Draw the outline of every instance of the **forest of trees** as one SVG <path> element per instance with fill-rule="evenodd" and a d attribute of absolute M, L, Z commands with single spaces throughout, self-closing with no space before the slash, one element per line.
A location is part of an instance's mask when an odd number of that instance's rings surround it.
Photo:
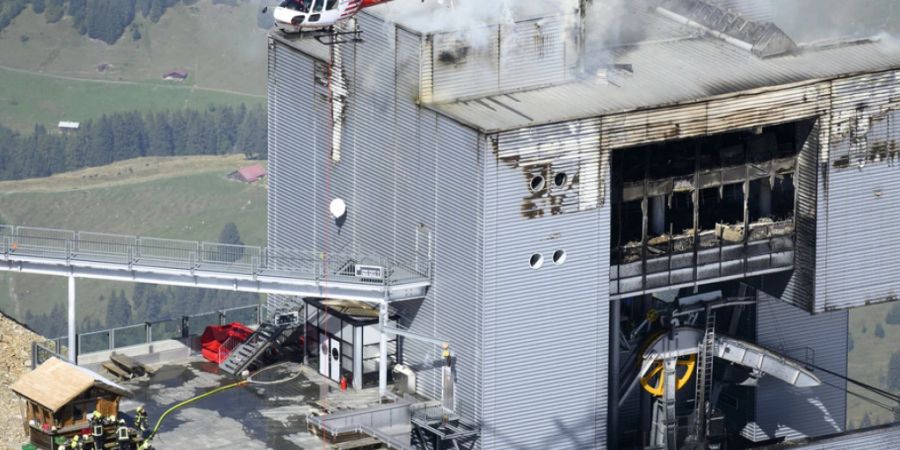
<path fill-rule="evenodd" d="M 97 301 L 105 306 L 105 318 L 101 321 L 99 317 L 84 317 L 78 327 L 78 332 L 82 333 L 104 329 L 179 318 L 185 315 L 210 312 L 236 307 L 259 304 L 262 296 L 257 294 L 218 290 L 211 290 L 181 287 L 170 287 L 147 284 L 135 284 L 132 298 L 129 300 L 124 290 L 111 290 L 108 296 L 101 296 Z M 58 318 L 67 316 L 66 307 L 63 303 L 57 303 L 49 314 L 34 315 L 29 309 L 21 320 L 31 328 L 47 338 L 63 337 L 67 332 L 66 321 Z M 220 234 L 220 243 L 237 244 L 241 242 L 239 231 L 234 223 L 227 223 Z M 193 330 L 199 333 L 203 330 Z"/>
<path fill-rule="evenodd" d="M 138 13 L 156 23 L 161 18 L 168 8 L 179 3 L 192 4 L 197 0 L 3 0 L 0 4 L 0 31 L 4 28 L 30 4 L 36 13 L 44 14 L 48 23 L 56 23 L 66 16 L 73 18 L 73 25 L 80 34 L 112 44 L 116 42 L 133 22 Z M 232 4 L 237 0 L 214 0 L 214 3 L 225 3 Z M 132 33 L 135 40 L 140 38 L 140 33 Z"/>
<path fill-rule="evenodd" d="M 48 130 L 43 125 L 36 125 L 33 133 L 24 136 L 0 125 L 0 179 L 7 180 L 41 177 L 86 167 L 105 165 L 117 161 L 145 156 L 209 155 L 243 153 L 253 158 L 265 159 L 267 155 L 267 122 L 265 110 L 260 106 L 246 109 L 243 105 L 237 108 L 217 106 L 202 111 L 192 110 L 141 114 L 137 112 L 119 113 L 82 123 L 78 132 L 63 134 Z"/>

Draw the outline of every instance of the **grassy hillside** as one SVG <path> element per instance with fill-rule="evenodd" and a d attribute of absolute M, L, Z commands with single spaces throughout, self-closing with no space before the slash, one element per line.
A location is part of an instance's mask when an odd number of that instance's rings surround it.
<path fill-rule="evenodd" d="M 200 0 L 189 6 L 180 4 L 169 9 L 157 24 L 139 15 L 134 19 L 143 37 L 135 42 L 128 31 L 112 46 L 76 33 L 69 16 L 54 24 L 47 24 L 44 17 L 34 14 L 30 8 L 17 17 L 0 35 L 0 65 L 33 71 L 73 77 L 116 81 L 120 80 L 161 83 L 161 75 L 171 69 L 182 68 L 191 72 L 186 84 L 259 95 L 265 94 L 266 50 L 266 31 L 256 25 L 259 0 L 244 0 L 236 6 L 213 5 L 211 0 Z M 101 74 L 96 67 L 105 63 L 110 68 Z"/>
<path fill-rule="evenodd" d="M 125 83 L 71 80 L 4 69 L 0 68 L 0 124 L 25 132 L 31 131 L 36 123 L 41 123 L 53 130 L 60 120 L 83 121 L 109 113 L 131 111 L 159 111 L 186 108 L 202 109 L 212 104 L 237 106 L 243 103 L 249 105 L 264 103 L 264 97 L 225 93 L 177 85 Z"/>
<path fill-rule="evenodd" d="M 249 185 L 227 180 L 224 175 L 247 163 L 241 156 L 217 157 L 141 158 L 98 168 L 92 168 L 41 179 L 0 182 L 0 215 L 10 223 L 23 225 L 151 236 L 215 241 L 225 223 L 236 222 L 243 241 L 250 245 L 265 245 L 266 209 L 266 189 L 264 185 Z M 0 309 L 18 318 L 30 309 L 34 314 L 46 313 L 57 303 L 66 301 L 66 280 L 43 276 L 3 275 L 0 279 Z M 123 289 L 130 299 L 133 285 L 126 283 L 112 283 L 83 280 L 78 282 L 79 320 L 87 315 L 104 320 L 106 306 L 99 298 L 108 297 L 111 289 Z"/>
<path fill-rule="evenodd" d="M 887 390 L 886 378 L 888 371 L 888 364 L 892 353 L 900 348 L 900 326 L 887 324 L 884 319 L 893 304 L 881 304 L 850 310 L 850 331 L 853 347 L 849 354 L 848 373 L 850 378 Z M 872 424 L 893 422 L 893 414 L 885 409 L 851 395 L 848 398 L 848 420 L 857 427 L 867 413 Z M 885 400 L 860 389 L 852 389 L 853 391 L 884 402 Z M 879 325 L 885 334 L 880 338 L 877 333 Z"/>

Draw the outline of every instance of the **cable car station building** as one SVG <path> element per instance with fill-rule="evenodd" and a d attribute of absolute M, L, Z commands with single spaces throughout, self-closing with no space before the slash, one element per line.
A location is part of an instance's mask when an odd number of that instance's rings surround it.
<path fill-rule="evenodd" d="M 679 448 L 726 441 L 748 449 L 781 438 L 793 440 L 846 432 L 848 308 L 897 299 L 900 284 L 893 275 L 900 262 L 900 248 L 883 231 L 900 228 L 900 170 L 895 165 L 900 116 L 900 51 L 884 38 L 822 44 L 799 41 L 764 18 L 696 0 L 665 0 L 629 5 L 616 38 L 597 37 L 579 11 L 528 17 L 478 30 L 477 44 L 457 30 L 435 32 L 363 12 L 352 25 L 364 31 L 364 41 L 327 46 L 310 39 L 271 33 L 268 52 L 269 168 L 269 242 L 275 247 L 374 255 L 432 267 L 427 296 L 388 304 L 399 329 L 451 343 L 454 392 L 451 410 L 480 431 L 477 447 L 487 449 Z M 442 399 L 441 349 L 432 343 L 400 337 L 392 349 L 392 361 L 414 370 L 418 395 Z M 346 215 L 337 222 L 328 209 L 337 198 L 346 203 Z M 288 299 L 270 295 L 273 308 Z M 325 293 L 312 304 L 335 299 Z"/>

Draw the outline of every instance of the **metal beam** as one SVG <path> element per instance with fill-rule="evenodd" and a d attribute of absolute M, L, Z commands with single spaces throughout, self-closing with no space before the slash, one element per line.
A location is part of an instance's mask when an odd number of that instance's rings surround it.
<path fill-rule="evenodd" d="M 8 254 L 0 264 L 0 271 L 4 271 L 100 280 L 134 282 L 213 289 L 307 297 L 324 297 L 327 290 L 328 297 L 378 304 L 388 301 L 402 301 L 424 297 L 430 282 L 421 281 L 392 285 L 334 282 L 317 279 L 295 278 L 288 275 L 267 274 L 249 275 L 207 270 L 148 267 L 122 263 L 102 263 L 29 256 L 25 257 Z"/>
<path fill-rule="evenodd" d="M 610 350 L 611 354 L 609 370 L 609 385 L 610 389 L 609 404 L 609 427 L 607 441 L 609 450 L 618 450 L 619 411 L 620 395 L 620 379 L 619 371 L 621 366 L 620 357 L 621 350 L 619 341 L 621 334 L 620 326 L 621 322 L 621 300 L 613 300 L 611 306 L 611 329 L 610 334 L 612 341 Z"/>
<path fill-rule="evenodd" d="M 380 333 L 379 352 L 379 394 L 381 398 L 387 395 L 387 333 L 385 330 L 388 319 L 388 307 L 387 303 L 381 303 L 379 310 L 379 329 Z"/>
<path fill-rule="evenodd" d="M 68 357 L 69 361 L 77 365 L 77 348 L 76 325 L 76 303 L 75 280 L 75 276 L 69 276 L 68 279 Z"/>

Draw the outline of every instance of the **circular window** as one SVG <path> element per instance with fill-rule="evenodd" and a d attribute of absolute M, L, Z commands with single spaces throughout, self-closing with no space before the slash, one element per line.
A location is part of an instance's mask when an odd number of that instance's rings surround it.
<path fill-rule="evenodd" d="M 334 360 L 338 360 L 339 358 L 339 352 L 337 348 L 332 348 L 331 353 L 331 355 Z"/>
<path fill-rule="evenodd" d="M 562 172 L 558 173 L 554 176 L 554 183 L 556 187 L 563 187 L 567 184 L 568 180 L 568 177 L 566 173 Z"/>
<path fill-rule="evenodd" d="M 530 182 L 530 186 L 531 190 L 535 192 L 539 191 L 543 189 L 545 185 L 545 181 L 543 176 L 539 175 L 535 175 Z"/>
<path fill-rule="evenodd" d="M 553 262 L 558 265 L 559 265 L 563 264 L 566 260 L 567 256 L 566 252 L 563 250 L 558 250 L 554 252 L 553 257 Z"/>
<path fill-rule="evenodd" d="M 538 269 L 542 267 L 544 260 L 543 262 L 543 257 L 541 254 L 537 253 L 531 256 L 530 260 L 530 264 L 531 268 L 536 269 Z"/>

